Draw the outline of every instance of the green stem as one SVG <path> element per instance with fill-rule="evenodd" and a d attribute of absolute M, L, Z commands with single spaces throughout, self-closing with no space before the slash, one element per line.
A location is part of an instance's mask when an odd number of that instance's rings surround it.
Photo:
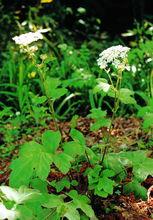
<path fill-rule="evenodd" d="M 88 162 L 91 167 L 91 165 L 90 160 L 88 154 L 86 150 L 85 149 L 85 154 Z"/>
<path fill-rule="evenodd" d="M 45 95 L 47 99 L 49 106 L 49 108 L 52 118 L 53 119 L 56 130 L 59 130 L 59 128 L 56 120 L 54 108 L 54 101 L 50 99 L 47 95 L 47 94 L 44 83 L 45 80 L 43 75 L 40 69 L 39 73 L 40 79 L 42 83 Z"/>
<path fill-rule="evenodd" d="M 150 97 L 153 98 L 153 70 L 152 68 L 150 75 Z"/>
<path fill-rule="evenodd" d="M 59 130 L 59 128 L 56 120 L 54 108 L 54 103 L 51 99 L 46 96 L 48 100 L 49 107 L 51 115 L 52 115 L 52 119 L 53 119 L 56 130 Z"/>
<path fill-rule="evenodd" d="M 116 114 L 117 111 L 119 106 L 119 98 L 121 85 L 122 79 L 122 71 L 119 71 L 118 74 L 118 76 L 115 88 L 114 87 L 115 91 L 115 97 L 114 104 L 113 113 L 111 118 L 111 122 L 109 128 L 108 127 L 108 132 L 110 132 L 110 131 L 112 128 Z M 104 160 L 104 159 L 107 152 L 109 140 L 110 140 L 110 133 L 109 133 L 108 133 L 106 141 L 106 146 L 105 146 L 101 162 L 102 165 Z"/>

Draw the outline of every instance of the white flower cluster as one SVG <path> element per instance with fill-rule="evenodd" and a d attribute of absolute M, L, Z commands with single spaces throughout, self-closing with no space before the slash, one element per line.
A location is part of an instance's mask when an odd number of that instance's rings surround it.
<path fill-rule="evenodd" d="M 131 48 L 125 47 L 121 46 L 123 45 L 119 45 L 117 46 L 113 46 L 105 50 L 101 53 L 100 52 L 99 59 L 98 58 L 97 62 L 101 69 L 105 69 L 108 70 L 110 64 L 111 64 L 117 69 L 121 68 L 124 69 L 126 68 L 126 61 L 125 63 L 127 56 L 127 54 L 130 49 Z"/>
<path fill-rule="evenodd" d="M 22 34 L 18 36 L 16 36 L 12 38 L 15 42 L 17 44 L 23 46 L 27 46 L 32 43 L 41 39 L 43 39 L 43 37 L 42 33 L 45 33 L 49 31 L 51 29 L 41 29 L 35 32 L 31 32 L 24 34 Z"/>

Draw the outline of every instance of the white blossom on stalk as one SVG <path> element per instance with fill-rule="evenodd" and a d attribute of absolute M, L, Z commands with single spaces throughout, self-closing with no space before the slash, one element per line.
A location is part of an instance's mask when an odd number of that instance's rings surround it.
<path fill-rule="evenodd" d="M 123 68 L 122 69 L 124 70 L 126 67 L 127 58 L 127 54 L 130 49 L 130 48 L 122 46 L 123 45 L 119 45 L 117 46 L 113 46 L 105 50 L 102 53 L 101 52 L 97 61 L 98 64 L 101 69 L 104 69 L 109 71 L 109 65 L 111 64 L 117 69 Z"/>
<path fill-rule="evenodd" d="M 43 37 L 42 33 L 45 33 L 49 31 L 51 29 L 39 29 L 41 30 L 37 30 L 36 32 L 30 32 L 23 34 L 22 34 L 18 36 L 16 36 L 12 38 L 15 42 L 17 44 L 21 46 L 27 46 L 32 43 L 39 40 L 43 39 Z"/>

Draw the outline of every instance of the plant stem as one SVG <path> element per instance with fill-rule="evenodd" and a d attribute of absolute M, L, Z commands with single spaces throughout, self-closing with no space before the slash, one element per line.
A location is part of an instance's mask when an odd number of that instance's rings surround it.
<path fill-rule="evenodd" d="M 91 167 L 91 165 L 90 160 L 88 154 L 86 150 L 85 149 L 85 154 L 88 162 Z"/>
<path fill-rule="evenodd" d="M 152 68 L 150 75 L 150 97 L 153 98 L 153 70 Z"/>
<path fill-rule="evenodd" d="M 56 130 L 60 130 L 57 123 L 54 110 L 54 101 L 50 99 L 51 98 L 47 96 L 47 94 L 44 83 L 45 80 L 41 70 L 39 72 L 40 79 L 42 83 L 44 92 L 48 102 L 49 108 L 52 118 L 54 122 L 55 128 Z"/>
<path fill-rule="evenodd" d="M 51 115 L 52 115 L 52 119 L 53 119 L 56 130 L 60 130 L 59 129 L 56 119 L 54 109 L 54 105 L 53 107 L 54 103 L 51 99 L 46 96 L 48 100 L 49 107 Z"/>
<path fill-rule="evenodd" d="M 113 125 L 117 110 L 118 110 L 119 105 L 119 101 L 120 91 L 122 79 L 122 71 L 118 71 L 118 76 L 115 88 L 114 87 L 115 91 L 115 97 L 114 104 L 113 113 L 111 118 L 111 122 L 109 128 L 108 127 L 108 132 L 110 132 L 111 129 Z M 106 141 L 106 146 L 105 146 L 101 162 L 102 165 L 104 160 L 104 159 L 107 152 L 109 140 L 110 140 L 110 134 L 111 133 L 108 133 Z"/>

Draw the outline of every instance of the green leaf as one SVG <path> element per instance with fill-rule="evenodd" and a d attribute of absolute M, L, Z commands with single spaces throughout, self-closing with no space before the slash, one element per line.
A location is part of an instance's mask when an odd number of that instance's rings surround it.
<path fill-rule="evenodd" d="M 46 131 L 44 134 L 43 132 L 42 139 L 42 143 L 46 149 L 47 152 L 50 153 L 55 154 L 56 151 L 59 146 L 61 139 L 61 133 L 58 131 L 51 131 L 50 130 Z"/>
<path fill-rule="evenodd" d="M 72 186 L 78 186 L 78 181 L 76 180 L 72 180 L 71 183 Z"/>
<path fill-rule="evenodd" d="M 46 199 L 47 200 L 43 203 L 43 207 L 50 208 L 55 208 L 62 205 L 63 204 L 63 200 L 61 196 L 56 195 L 52 194 L 47 194 Z"/>
<path fill-rule="evenodd" d="M 93 108 L 95 109 L 91 109 L 91 114 L 90 114 L 87 116 L 93 119 L 95 119 L 104 118 L 106 115 L 107 114 L 106 111 L 103 111 L 99 108 Z"/>
<path fill-rule="evenodd" d="M 133 171 L 133 173 L 136 179 L 140 182 L 144 181 L 149 175 L 153 176 L 153 159 L 149 158 L 147 158 L 142 162 L 144 163 L 140 163 L 134 166 Z"/>
<path fill-rule="evenodd" d="M 47 77 L 47 78 L 44 83 L 45 90 L 48 98 L 56 99 L 64 95 L 67 91 L 67 89 L 63 88 L 57 88 L 61 83 L 59 79 L 55 78 L 53 78 Z"/>
<path fill-rule="evenodd" d="M 132 192 L 134 192 L 134 193 L 137 198 L 141 198 L 146 200 L 147 198 L 147 191 L 135 178 L 133 181 L 129 183 L 124 186 L 124 193 L 129 194 Z"/>
<path fill-rule="evenodd" d="M 75 204 L 70 203 L 68 204 L 67 204 L 66 208 L 67 206 L 67 210 L 65 214 L 64 213 L 64 217 L 65 217 L 69 220 L 80 220 L 80 215 L 78 211 L 77 211 L 75 206 L 73 205 Z"/>
<path fill-rule="evenodd" d="M 40 180 L 42 179 L 34 178 L 36 179 L 32 179 L 30 183 L 30 184 L 32 187 L 33 188 L 38 190 L 43 193 L 44 192 L 48 193 L 46 192 L 48 192 L 47 187 L 47 182 Z"/>
<path fill-rule="evenodd" d="M 33 162 L 32 158 L 21 157 L 21 158 L 16 159 L 12 161 L 10 168 L 12 169 L 12 171 L 9 178 L 9 183 L 11 187 L 18 187 L 22 185 L 24 185 L 28 186 L 28 185 L 33 174 Z"/>
<path fill-rule="evenodd" d="M 121 88 L 119 92 L 119 99 L 122 103 L 127 104 L 136 104 L 136 100 L 132 97 L 134 94 L 134 92 L 126 88 Z"/>
<path fill-rule="evenodd" d="M 63 88 L 57 88 L 56 90 L 52 90 L 51 97 L 51 98 L 56 99 L 57 99 L 66 94 L 67 93 L 67 89 Z"/>
<path fill-rule="evenodd" d="M 145 114 L 144 118 L 143 127 L 144 129 L 153 128 L 153 113 L 148 113 L 146 114 Z"/>
<path fill-rule="evenodd" d="M 77 125 L 77 121 L 79 117 L 78 115 L 74 115 L 71 120 L 70 122 L 70 126 L 71 128 L 75 128 Z"/>
<path fill-rule="evenodd" d="M 76 192 L 78 191 L 73 190 L 69 192 L 68 195 L 72 198 L 74 203 L 76 207 L 77 208 L 81 209 L 87 216 L 91 218 L 95 216 L 94 213 L 94 212 L 91 206 L 89 205 L 90 201 L 85 195 L 80 195 Z"/>
<path fill-rule="evenodd" d="M 44 103 L 44 101 L 45 103 L 47 99 L 46 96 L 34 96 L 33 98 L 32 96 L 32 101 L 35 105 L 39 105 Z"/>
<path fill-rule="evenodd" d="M 102 118 L 104 119 L 99 119 L 99 120 L 92 124 L 91 123 L 90 129 L 91 131 L 95 131 L 98 130 L 103 127 L 109 127 L 111 123 L 111 120 L 106 118 Z"/>
<path fill-rule="evenodd" d="M 66 187 L 68 190 L 70 187 L 70 182 L 65 178 L 64 178 L 59 181 L 53 181 L 49 184 L 54 187 L 55 187 L 57 192 L 63 191 L 62 190 Z"/>
<path fill-rule="evenodd" d="M 111 177 L 115 176 L 115 172 L 114 171 L 109 169 L 105 169 L 102 173 L 103 176 L 107 177 Z"/>
<path fill-rule="evenodd" d="M 35 215 L 34 217 L 33 213 L 32 209 L 31 209 L 25 205 L 24 206 L 22 205 L 23 206 L 18 206 L 17 209 L 19 211 L 20 215 L 20 219 L 25 220 L 31 220 L 35 219 Z"/>
<path fill-rule="evenodd" d="M 98 190 L 98 188 L 95 188 L 94 194 L 99 196 L 103 198 L 107 198 L 108 197 L 108 193 L 102 190 Z"/>
<path fill-rule="evenodd" d="M 107 193 L 109 194 L 113 194 L 113 189 L 115 182 L 112 180 L 104 176 L 105 177 L 100 178 L 98 183 L 97 188 L 99 191 L 103 190 Z"/>
<path fill-rule="evenodd" d="M 57 78 L 52 78 L 48 76 L 47 77 L 44 83 L 45 87 L 45 88 L 48 92 L 53 90 L 57 88 L 61 83 L 59 79 Z"/>
<path fill-rule="evenodd" d="M 63 147 L 64 151 L 64 153 L 65 153 L 73 157 L 75 157 L 75 156 L 84 154 L 85 150 L 84 146 L 79 143 L 75 141 L 70 141 L 72 142 L 68 142 L 64 143 Z"/>
<path fill-rule="evenodd" d="M 106 117 L 107 112 L 105 111 L 103 111 L 99 108 L 96 109 L 97 108 L 91 109 L 91 114 L 90 114 L 87 116 L 91 118 L 96 120 L 95 121 L 94 123 L 90 125 L 90 130 L 93 131 L 99 130 L 102 127 L 109 127 L 111 122 L 111 120 L 106 118 Z"/>
<path fill-rule="evenodd" d="M 73 159 L 72 157 L 64 153 L 60 153 L 54 156 L 54 163 L 59 170 L 64 174 L 68 173 L 68 172 L 71 167 L 71 163 L 70 163 Z"/>
<path fill-rule="evenodd" d="M 52 208 L 56 209 L 55 212 L 55 214 L 53 218 L 51 215 L 51 220 L 58 219 L 58 220 L 64 217 L 65 217 L 70 220 L 79 220 L 80 218 L 79 212 L 77 211 L 76 206 L 72 203 L 74 202 L 64 202 L 62 196 L 59 196 L 51 194 L 52 195 L 48 195 L 48 201 L 44 204 L 43 205 L 43 206 L 48 208 Z"/>
<path fill-rule="evenodd" d="M 28 143 L 27 143 L 24 145 L 22 147 L 19 154 L 19 158 L 15 159 L 10 166 L 12 170 L 10 177 L 10 185 L 13 187 L 18 187 L 22 185 L 28 185 L 30 181 L 30 178 L 35 175 L 39 177 L 40 179 L 45 180 L 47 177 L 50 171 L 50 165 L 52 162 L 52 157 L 50 154 L 46 153 L 44 147 L 41 145 L 33 141 Z"/>
<path fill-rule="evenodd" d="M 75 129 L 71 129 L 70 135 L 74 141 L 81 143 L 80 144 L 85 146 L 86 144 L 85 138 L 84 138 L 83 134 L 79 131 Z"/>

